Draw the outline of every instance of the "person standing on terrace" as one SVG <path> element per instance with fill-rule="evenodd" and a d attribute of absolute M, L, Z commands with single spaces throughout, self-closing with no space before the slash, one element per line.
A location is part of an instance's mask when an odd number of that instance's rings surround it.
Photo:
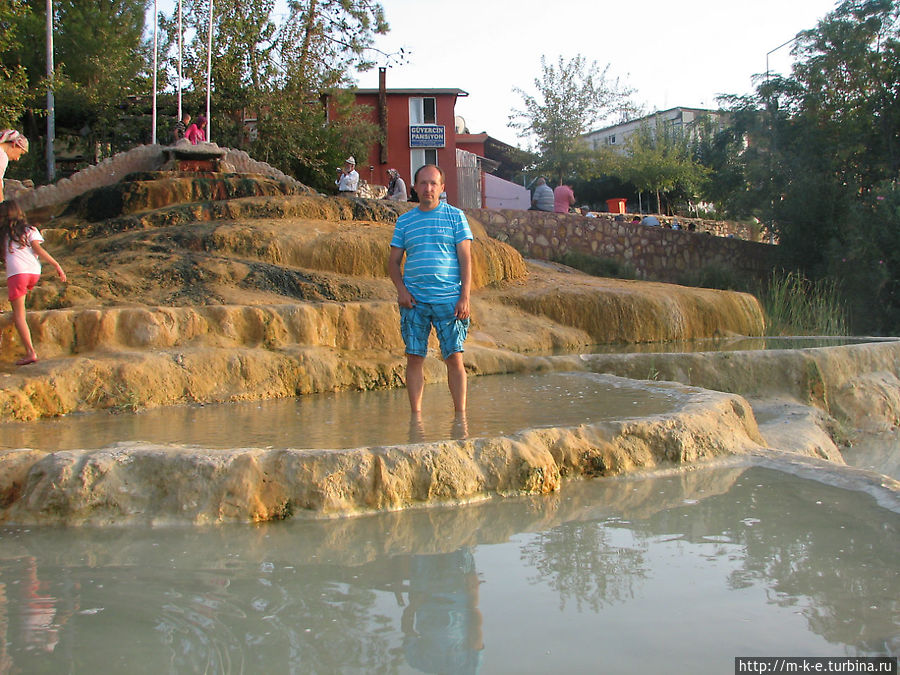
<path fill-rule="evenodd" d="M 445 187 L 444 172 L 436 165 L 425 165 L 415 173 L 414 186 L 419 198 L 418 206 L 397 218 L 388 261 L 390 277 L 396 287 L 401 318 L 401 332 L 406 348 L 406 384 L 412 414 L 420 414 L 424 389 L 424 362 L 432 327 L 436 330 L 443 359 L 447 368 L 448 384 L 455 410 L 459 414 L 466 412 L 467 384 L 463 358 L 463 348 L 470 322 L 471 256 L 472 233 L 464 213 L 439 198 Z M 405 268 L 400 268 L 405 254 Z"/>

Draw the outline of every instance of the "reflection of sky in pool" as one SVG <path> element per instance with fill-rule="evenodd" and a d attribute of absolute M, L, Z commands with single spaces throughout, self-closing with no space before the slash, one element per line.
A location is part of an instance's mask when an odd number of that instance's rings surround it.
<path fill-rule="evenodd" d="M 5 424 L 0 447 L 53 450 L 101 447 L 121 440 L 194 445 L 206 448 L 264 447 L 289 448 L 348 448 L 375 445 L 392 445 L 452 438 L 512 434 L 528 428 L 575 425 L 606 420 L 652 415 L 672 410 L 678 399 L 674 389 L 588 373 L 549 373 L 474 377 L 469 382 L 469 403 L 465 426 L 454 415 L 446 384 L 438 383 L 426 387 L 421 424 L 411 421 L 406 389 L 313 395 L 288 399 L 217 405 L 168 407 L 131 414 L 93 413 L 27 423 Z"/>
<path fill-rule="evenodd" d="M 768 469 L 719 466 L 654 477 L 600 480 L 567 484 L 559 495 L 511 499 L 452 509 L 433 508 L 332 521 L 293 521 L 212 528 L 109 529 L 0 528 L 0 664 L 12 672 L 188 673 L 193 672 L 272 673 L 479 672 L 485 673 L 564 672 L 732 672 L 735 655 L 885 655 L 899 652 L 900 515 L 878 507 L 871 497 Z"/>

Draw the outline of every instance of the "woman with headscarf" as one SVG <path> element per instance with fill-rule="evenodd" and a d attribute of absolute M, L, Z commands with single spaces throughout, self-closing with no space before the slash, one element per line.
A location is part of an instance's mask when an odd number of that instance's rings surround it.
<path fill-rule="evenodd" d="M 0 132 L 0 202 L 4 202 L 3 181 L 6 169 L 9 161 L 16 161 L 20 159 L 22 155 L 28 152 L 29 146 L 27 138 L 17 131 L 8 129 Z"/>
<path fill-rule="evenodd" d="M 391 200 L 404 202 L 408 201 L 408 197 L 406 185 L 404 181 L 400 176 L 399 172 L 395 168 L 390 168 L 387 172 L 390 178 L 387 197 Z"/>

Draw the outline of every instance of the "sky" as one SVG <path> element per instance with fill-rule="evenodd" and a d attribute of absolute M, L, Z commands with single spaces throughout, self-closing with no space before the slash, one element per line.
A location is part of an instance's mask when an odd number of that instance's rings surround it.
<path fill-rule="evenodd" d="M 604 2 L 600 0 L 559 0 L 552 2 L 493 0 L 456 0 L 447 3 L 416 0 L 380 0 L 392 31 L 376 39 L 376 47 L 390 53 L 402 47 L 410 54 L 405 64 L 393 65 L 387 70 L 387 87 L 459 88 L 470 95 L 457 101 L 456 113 L 464 118 L 471 133 L 485 132 L 504 142 L 522 147 L 528 146 L 507 123 L 511 109 L 522 107 L 522 97 L 512 91 L 517 87 L 535 95 L 534 79 L 541 74 L 540 56 L 555 64 L 560 55 L 567 61 L 579 53 L 602 68 L 609 64 L 609 74 L 636 90 L 635 99 L 650 112 L 679 106 L 715 108 L 717 95 L 750 93 L 754 89 L 753 76 L 766 72 L 767 52 L 770 72 L 789 73 L 791 64 L 790 45 L 777 49 L 800 31 L 810 29 L 837 5 L 835 0 L 680 0 L 632 0 L 624 2 Z M 377 69 L 356 77 L 361 88 L 378 87 Z"/>

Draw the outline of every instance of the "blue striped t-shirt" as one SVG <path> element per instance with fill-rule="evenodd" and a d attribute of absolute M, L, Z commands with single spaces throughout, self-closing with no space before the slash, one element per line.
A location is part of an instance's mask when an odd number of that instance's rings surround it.
<path fill-rule="evenodd" d="M 404 284 L 417 302 L 434 303 L 457 303 L 461 290 L 461 281 L 456 246 L 465 240 L 474 238 L 463 211 L 442 202 L 432 211 L 422 211 L 416 208 L 400 216 L 395 225 L 391 246 L 405 250 L 406 256 L 403 277 Z"/>

